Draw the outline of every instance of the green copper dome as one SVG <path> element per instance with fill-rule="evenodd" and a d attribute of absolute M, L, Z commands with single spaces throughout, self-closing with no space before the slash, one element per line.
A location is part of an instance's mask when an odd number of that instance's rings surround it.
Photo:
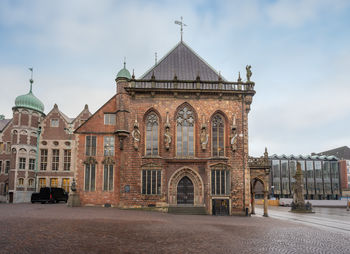
<path fill-rule="evenodd" d="M 17 107 L 21 107 L 30 109 L 38 111 L 42 113 L 44 113 L 44 106 L 42 102 L 36 97 L 34 95 L 32 92 L 32 86 L 33 80 L 30 80 L 31 84 L 30 86 L 30 90 L 28 94 L 18 96 L 15 100 L 15 106 Z"/>
<path fill-rule="evenodd" d="M 119 71 L 116 78 L 118 79 L 119 78 L 124 78 L 131 79 L 131 77 L 130 72 L 126 69 L 125 65 L 127 64 L 124 62 L 124 68 Z"/>

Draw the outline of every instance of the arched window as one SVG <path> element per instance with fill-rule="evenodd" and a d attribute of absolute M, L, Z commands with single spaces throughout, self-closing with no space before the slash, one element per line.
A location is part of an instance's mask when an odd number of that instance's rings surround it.
<path fill-rule="evenodd" d="M 224 118 L 219 114 L 217 114 L 213 117 L 212 122 L 212 148 L 213 156 L 224 156 Z"/>
<path fill-rule="evenodd" d="M 176 120 L 177 122 L 176 146 L 177 148 L 177 156 L 181 157 L 194 156 L 194 126 L 195 122 L 194 113 L 186 106 L 178 112 Z"/>
<path fill-rule="evenodd" d="M 159 125 L 158 120 L 158 116 L 154 113 L 153 112 L 149 114 L 146 119 L 146 154 L 147 156 L 151 156 L 158 155 L 158 127 Z"/>
<path fill-rule="evenodd" d="M 19 178 L 18 181 L 18 186 L 23 186 L 24 184 L 24 179 L 23 178 Z"/>

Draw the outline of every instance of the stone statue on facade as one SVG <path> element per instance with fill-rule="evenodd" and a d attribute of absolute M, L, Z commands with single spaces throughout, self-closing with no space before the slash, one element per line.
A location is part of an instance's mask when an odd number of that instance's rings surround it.
<path fill-rule="evenodd" d="M 234 114 L 233 119 L 232 126 L 231 126 L 230 143 L 231 149 L 234 153 L 237 149 L 237 133 L 236 118 Z"/>
<path fill-rule="evenodd" d="M 137 121 L 137 119 L 135 119 L 134 126 L 134 128 L 132 132 L 133 142 L 134 149 L 137 150 L 139 149 L 139 146 L 141 138 L 141 134 L 139 129 L 139 125 Z"/>
<path fill-rule="evenodd" d="M 247 82 L 250 82 L 251 75 L 252 77 L 251 65 L 247 65 L 246 68 L 247 73 L 246 74 L 247 78 Z"/>
<path fill-rule="evenodd" d="M 209 135 L 207 131 L 207 126 L 205 122 L 204 115 L 203 115 L 202 119 L 203 119 L 201 128 L 200 141 L 201 146 L 202 150 L 206 150 L 208 142 L 209 136 Z"/>
<path fill-rule="evenodd" d="M 170 131 L 170 124 L 168 115 L 168 111 L 167 114 L 165 128 L 164 141 L 166 150 L 169 150 L 170 149 L 170 145 L 172 140 L 172 137 Z"/>

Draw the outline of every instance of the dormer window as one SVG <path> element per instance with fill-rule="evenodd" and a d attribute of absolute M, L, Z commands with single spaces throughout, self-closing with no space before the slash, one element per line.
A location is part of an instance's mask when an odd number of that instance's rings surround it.
<path fill-rule="evenodd" d="M 116 120 L 115 115 L 116 114 L 105 113 L 104 116 L 104 124 L 107 125 L 115 125 Z"/>
<path fill-rule="evenodd" d="M 59 127 L 59 120 L 57 119 L 51 119 L 51 121 L 50 126 L 53 127 Z"/>

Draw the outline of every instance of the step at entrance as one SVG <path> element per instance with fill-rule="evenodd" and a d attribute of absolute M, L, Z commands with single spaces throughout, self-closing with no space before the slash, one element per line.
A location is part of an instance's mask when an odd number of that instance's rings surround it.
<path fill-rule="evenodd" d="M 168 209 L 168 213 L 177 214 L 195 215 L 205 215 L 207 214 L 206 209 L 205 207 L 183 207 L 179 206 L 177 207 L 169 207 Z"/>

